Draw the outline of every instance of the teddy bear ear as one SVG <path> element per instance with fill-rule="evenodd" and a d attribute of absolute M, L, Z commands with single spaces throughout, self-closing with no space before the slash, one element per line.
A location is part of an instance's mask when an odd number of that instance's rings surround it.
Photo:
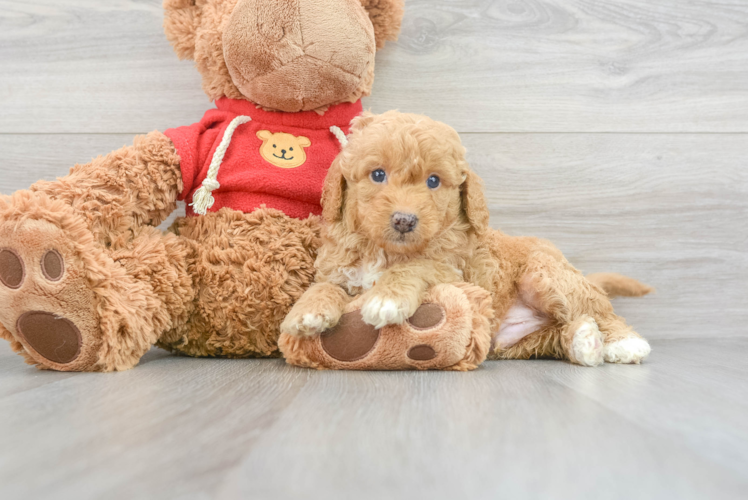
<path fill-rule="evenodd" d="M 400 32 L 402 20 L 404 13 L 404 0 L 360 0 L 363 7 L 365 8 L 374 27 L 377 50 L 382 49 L 387 41 L 396 41 Z"/>
<path fill-rule="evenodd" d="M 180 59 L 193 59 L 194 57 L 196 42 L 196 35 L 199 25 L 204 0 L 164 0 L 163 7 L 165 11 L 164 28 L 167 37 L 174 49 Z"/>

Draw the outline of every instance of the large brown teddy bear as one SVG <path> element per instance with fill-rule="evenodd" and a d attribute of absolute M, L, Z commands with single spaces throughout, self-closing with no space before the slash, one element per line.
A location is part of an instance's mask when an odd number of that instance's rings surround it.
<path fill-rule="evenodd" d="M 320 196 L 325 175 L 353 118 L 361 112 L 360 98 L 368 94 L 373 83 L 375 51 L 398 34 L 403 11 L 402 0 L 165 0 L 165 30 L 179 57 L 193 59 L 202 76 L 204 91 L 217 105 L 197 124 L 135 138 L 135 144 L 73 168 L 68 176 L 52 182 L 40 181 L 28 189 L 0 199 L 0 335 L 31 364 L 63 371 L 108 371 L 130 369 L 153 344 L 191 356 L 253 357 L 278 355 L 277 340 L 281 321 L 312 280 L 319 233 Z M 166 235 L 156 228 L 175 209 L 177 200 L 188 202 L 188 217 L 178 220 Z"/>

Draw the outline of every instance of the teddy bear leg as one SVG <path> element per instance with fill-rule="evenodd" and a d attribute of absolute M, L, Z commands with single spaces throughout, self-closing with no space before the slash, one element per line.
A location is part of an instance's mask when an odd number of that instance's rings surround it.
<path fill-rule="evenodd" d="M 166 325 L 169 314 L 149 283 L 128 272 L 123 263 L 115 260 L 113 253 L 146 240 L 161 241 L 161 232 L 142 224 L 159 222 L 172 208 L 180 185 L 179 160 L 169 139 L 157 132 L 137 139 L 134 146 L 122 149 L 71 170 L 71 175 L 53 182 L 39 182 L 30 189 L 0 199 L 0 320 L 3 335 L 15 350 L 24 352 L 30 362 L 41 367 L 69 371 L 105 371 L 125 369 L 134 365 Z M 135 258 L 147 263 L 150 255 L 146 250 Z"/>
<path fill-rule="evenodd" d="M 247 214 L 225 208 L 217 212 L 178 220 L 171 229 L 194 248 L 196 256 L 191 268 L 196 284 L 196 305 L 188 322 L 168 331 L 159 339 L 158 346 L 190 356 L 215 356 L 236 358 L 255 357 L 279 357 L 278 340 L 281 322 L 313 281 L 315 272 L 314 264 L 320 236 L 319 218 L 314 217 L 304 220 L 291 218 L 276 210 L 261 208 Z"/>
<path fill-rule="evenodd" d="M 0 252 L 0 320 L 4 328 L 4 336 L 15 350 L 25 355 L 27 361 L 40 367 L 62 371 L 112 371 L 132 368 L 163 332 L 188 315 L 194 288 L 187 264 L 190 250 L 174 235 L 164 235 L 155 228 L 147 226 L 133 233 L 131 238 L 114 241 L 108 250 L 96 244 L 85 223 L 66 205 L 36 193 L 22 192 L 12 196 L 12 205 L 0 200 L 0 241 L 13 241 L 13 247 L 5 246 Z"/>
<path fill-rule="evenodd" d="M 129 235 L 134 228 L 146 225 L 157 226 L 175 210 L 177 198 L 183 187 L 180 168 L 180 160 L 170 139 L 160 132 L 153 132 L 145 136 L 136 137 L 132 146 L 127 146 L 87 163 L 73 167 L 68 176 L 52 181 L 40 181 L 31 186 L 30 191 L 45 195 L 51 199 L 61 201 L 70 207 L 84 221 L 97 243 L 106 246 L 121 235 Z"/>
<path fill-rule="evenodd" d="M 401 325 L 389 325 L 379 330 L 364 322 L 360 310 L 363 304 L 363 296 L 349 303 L 338 325 L 320 335 L 308 336 L 281 334 L 279 345 L 288 362 L 298 366 L 320 369 L 375 370 L 427 370 L 431 369 L 465 371 L 474 369 L 484 361 L 490 346 L 490 321 L 493 317 L 490 294 L 482 288 L 470 284 L 461 283 L 453 285 L 444 284 L 433 287 L 414 316 Z"/>

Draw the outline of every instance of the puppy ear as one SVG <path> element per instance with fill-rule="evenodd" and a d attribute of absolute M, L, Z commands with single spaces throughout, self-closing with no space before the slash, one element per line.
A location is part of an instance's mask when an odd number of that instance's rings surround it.
<path fill-rule="evenodd" d="M 326 223 L 333 223 L 341 221 L 342 217 L 344 200 L 346 181 L 342 174 L 340 163 L 340 154 L 333 162 L 326 176 L 322 194 L 321 203 L 323 210 L 323 217 Z"/>
<path fill-rule="evenodd" d="M 482 237 L 488 232 L 489 226 L 490 213 L 485 198 L 482 180 L 472 170 L 466 169 L 466 177 L 461 187 L 462 207 L 467 220 L 477 236 Z"/>
<path fill-rule="evenodd" d="M 303 147 L 301 148 L 306 148 L 311 146 L 311 140 L 304 136 L 298 136 L 297 138 L 299 146 Z"/>
<path fill-rule="evenodd" d="M 263 141 L 266 141 L 272 137 L 272 133 L 270 131 L 266 130 L 258 130 L 256 134 L 259 139 Z"/>
<path fill-rule="evenodd" d="M 360 131 L 364 129 L 373 122 L 377 115 L 373 114 L 370 110 L 365 110 L 359 115 L 354 118 L 351 122 L 350 131 L 351 133 Z"/>
<path fill-rule="evenodd" d="M 374 28 L 377 51 L 385 46 L 386 41 L 396 41 L 399 34 L 404 13 L 404 0 L 359 0 L 367 12 Z"/>
<path fill-rule="evenodd" d="M 163 5 L 165 12 L 165 16 L 163 24 L 166 35 L 180 59 L 193 59 L 194 57 L 196 42 L 196 35 L 200 22 L 204 0 L 164 0 Z"/>

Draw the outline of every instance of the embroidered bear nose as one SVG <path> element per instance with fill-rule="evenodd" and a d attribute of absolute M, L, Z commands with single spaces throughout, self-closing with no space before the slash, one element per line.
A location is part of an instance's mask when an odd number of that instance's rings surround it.
<path fill-rule="evenodd" d="M 408 233 L 414 230 L 418 223 L 418 218 L 416 215 L 399 212 L 395 212 L 391 218 L 391 223 L 392 227 L 402 234 Z"/>
<path fill-rule="evenodd" d="M 284 156 L 286 154 L 287 150 L 283 149 L 281 151 Z"/>

